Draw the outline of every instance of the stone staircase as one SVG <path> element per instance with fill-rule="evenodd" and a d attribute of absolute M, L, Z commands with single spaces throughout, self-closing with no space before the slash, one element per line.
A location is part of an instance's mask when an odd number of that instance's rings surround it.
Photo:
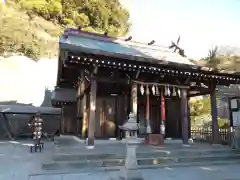
<path fill-rule="evenodd" d="M 205 166 L 222 165 L 240 163 L 240 151 L 230 149 L 230 148 L 222 146 L 214 146 L 202 144 L 195 144 L 188 147 L 184 147 L 180 144 L 173 144 L 171 145 L 166 145 L 163 147 L 153 147 L 141 145 L 137 148 L 137 155 L 138 167 L 139 169 L 150 168 L 178 167 L 197 166 Z M 72 143 L 67 143 L 68 148 L 60 145 L 56 146 L 55 152 L 50 162 L 42 165 L 43 170 L 48 171 L 83 171 L 104 170 L 118 170 L 124 166 L 124 161 L 126 152 L 125 145 L 121 143 L 109 144 L 102 144 L 96 145 L 95 149 L 91 150 L 87 150 L 84 144 L 70 145 Z"/>

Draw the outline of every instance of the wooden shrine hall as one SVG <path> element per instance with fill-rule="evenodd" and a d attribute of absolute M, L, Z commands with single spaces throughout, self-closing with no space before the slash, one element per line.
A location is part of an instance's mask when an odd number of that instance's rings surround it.
<path fill-rule="evenodd" d="M 119 39 L 97 34 L 85 32 L 79 29 L 66 29 L 59 39 L 59 48 L 58 77 L 56 87 L 52 99 L 52 104 L 56 107 L 62 107 L 62 112 L 61 133 L 72 134 L 88 137 L 88 145 L 94 145 L 94 139 L 103 138 L 120 138 L 123 136 L 118 127 L 126 121 L 130 112 L 135 113 L 137 121 L 140 125 L 140 129 L 138 133 L 139 137 L 160 137 L 182 138 L 184 144 L 187 144 L 190 136 L 190 119 L 188 102 L 189 98 L 194 96 L 210 94 L 211 96 L 212 131 L 213 131 L 212 143 L 218 143 L 218 138 L 219 134 L 218 129 L 216 97 L 216 86 L 222 85 L 227 86 L 231 84 L 238 84 L 240 79 L 240 75 L 233 73 L 195 65 L 186 58 L 181 56 L 177 53 L 172 52 L 168 47 L 159 47 L 153 43 L 145 44 L 134 42 L 128 39 Z M 164 135 L 160 135 L 160 127 L 163 122 L 165 125 L 165 131 Z"/>

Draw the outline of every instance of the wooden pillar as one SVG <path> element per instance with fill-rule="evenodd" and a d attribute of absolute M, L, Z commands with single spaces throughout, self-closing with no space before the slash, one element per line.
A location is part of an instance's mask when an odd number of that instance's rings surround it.
<path fill-rule="evenodd" d="M 69 132 L 68 131 L 69 116 L 68 107 L 64 105 L 62 107 L 62 124 L 61 122 L 62 127 L 61 125 L 62 131 L 61 129 L 62 134 Z"/>
<path fill-rule="evenodd" d="M 87 99 L 86 94 L 84 94 L 81 100 L 81 105 L 82 121 L 82 131 L 81 129 L 82 136 L 86 138 L 87 137 L 88 121 L 88 116 L 87 103 Z"/>
<path fill-rule="evenodd" d="M 78 81 L 77 92 L 76 96 L 77 102 L 77 111 L 76 115 L 77 119 L 77 125 L 76 130 L 77 128 L 77 134 L 78 134 L 80 135 L 82 130 L 82 126 L 81 123 L 80 125 L 82 116 L 81 107 L 82 109 L 81 105 L 81 101 L 80 97 L 81 93 L 81 82 L 80 80 Z"/>
<path fill-rule="evenodd" d="M 189 102 L 190 98 L 188 98 L 187 101 L 188 101 L 187 106 L 187 111 L 188 125 L 188 137 L 190 140 L 191 136 L 191 123 L 190 110 L 190 106 Z"/>
<path fill-rule="evenodd" d="M 136 83 L 132 83 L 131 90 L 131 111 L 135 116 L 136 118 L 137 116 L 137 84 Z"/>
<path fill-rule="evenodd" d="M 124 118 L 121 123 L 121 125 L 127 120 L 128 116 L 128 111 L 130 110 L 129 105 L 130 104 L 129 101 L 130 103 L 129 98 L 129 92 L 126 92 L 124 95 L 124 101 L 123 99 L 124 103 Z"/>
<path fill-rule="evenodd" d="M 75 129 L 73 129 L 76 115 L 76 106 L 74 105 L 64 105 L 62 109 L 62 123 L 61 125 L 62 129 L 62 133 L 74 133 Z"/>
<path fill-rule="evenodd" d="M 90 97 L 90 107 L 89 116 L 88 133 L 88 143 L 87 141 L 88 146 L 94 146 L 95 132 L 95 127 L 96 111 L 96 99 L 97 87 L 97 83 L 95 79 L 91 79 Z"/>
<path fill-rule="evenodd" d="M 214 144 L 218 144 L 219 142 L 219 129 L 218 125 L 217 110 L 217 105 L 216 94 L 215 85 L 213 85 L 211 89 L 212 89 L 212 91 L 210 95 L 211 107 L 212 123 L 212 143 Z"/>
<path fill-rule="evenodd" d="M 60 133 L 63 134 L 64 134 L 65 130 L 65 116 L 64 118 L 65 115 L 64 106 L 62 106 L 61 111 L 61 120 L 60 129 L 61 127 Z"/>
<path fill-rule="evenodd" d="M 146 123 L 147 127 L 146 128 L 146 132 L 147 134 L 151 134 L 150 118 L 150 112 L 149 108 L 150 104 L 150 93 L 148 85 L 146 88 Z"/>
<path fill-rule="evenodd" d="M 228 107 L 229 115 L 229 119 L 230 123 L 229 121 L 230 125 L 229 123 L 230 127 L 233 127 L 233 115 L 231 105 L 231 98 L 228 98 Z"/>
<path fill-rule="evenodd" d="M 187 93 L 187 89 L 181 89 L 181 112 L 182 128 L 182 136 L 183 144 L 188 144 L 188 138 L 189 140 L 188 135 L 188 102 Z"/>
<path fill-rule="evenodd" d="M 77 110 L 78 118 L 81 118 L 81 124 L 79 124 L 80 132 L 82 137 L 85 138 L 87 137 L 88 118 L 87 101 L 87 96 L 85 92 L 87 86 L 86 85 L 86 81 L 84 77 L 84 72 L 81 73 L 81 78 L 82 78 L 80 82 L 79 82 L 77 94 Z M 80 119 L 79 120 L 80 122 Z"/>

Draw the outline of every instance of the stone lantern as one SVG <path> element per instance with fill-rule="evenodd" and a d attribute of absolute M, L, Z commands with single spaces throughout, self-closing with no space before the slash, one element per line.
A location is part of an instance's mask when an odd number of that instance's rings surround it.
<path fill-rule="evenodd" d="M 137 137 L 137 132 L 140 128 L 139 124 L 137 123 L 136 116 L 132 113 L 129 114 L 129 119 L 121 126 L 118 127 L 125 132 L 126 139 L 136 139 Z"/>
<path fill-rule="evenodd" d="M 125 132 L 126 136 L 126 140 L 124 141 L 126 145 L 126 152 L 125 165 L 123 169 L 121 174 L 120 179 L 125 180 L 129 180 L 136 179 L 141 180 L 142 178 L 141 173 L 138 169 L 138 165 L 136 155 L 136 148 L 140 142 L 138 138 L 137 137 L 137 132 L 140 128 L 139 124 L 137 123 L 135 114 L 131 113 L 129 115 L 129 119 L 121 126 L 118 127 Z"/>

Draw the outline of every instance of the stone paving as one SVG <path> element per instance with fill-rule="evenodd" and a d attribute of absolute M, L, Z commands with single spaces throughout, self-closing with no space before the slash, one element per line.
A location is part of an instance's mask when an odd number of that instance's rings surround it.
<path fill-rule="evenodd" d="M 209 167 L 205 167 L 183 168 L 176 168 L 170 169 L 172 168 L 158 169 L 151 169 L 141 170 L 142 176 L 145 180 L 151 179 L 152 180 L 157 180 L 161 179 L 166 180 L 184 180 L 188 179 L 201 180 L 203 179 L 208 180 L 239 180 L 240 178 L 240 173 L 239 171 L 240 165 L 230 165 L 226 166 L 222 166 L 216 167 L 217 166 Z M 101 173 L 97 172 L 99 173 L 77 174 L 78 173 L 74 174 L 75 173 L 69 174 L 47 175 L 42 175 L 34 176 L 30 177 L 30 180 L 117 180 L 120 174 L 119 172 L 115 172 Z"/>
<path fill-rule="evenodd" d="M 46 174 L 46 172 L 43 172 L 41 168 L 42 163 L 50 162 L 53 151 L 54 153 L 53 142 L 46 142 L 44 151 L 41 153 L 30 153 L 30 152 L 27 146 L 27 142 L 7 142 L 0 142 L 0 180 L 66 180 L 117 180 L 120 174 L 119 171 L 106 172 L 84 173 L 67 173 L 63 174 L 59 173 L 51 174 Z M 240 164 L 234 165 L 203 167 L 172 168 L 158 169 L 147 169 L 141 170 L 142 175 L 144 179 L 159 180 L 159 179 L 168 180 L 182 180 L 191 179 L 198 180 L 202 179 L 209 180 L 240 180 Z"/>

